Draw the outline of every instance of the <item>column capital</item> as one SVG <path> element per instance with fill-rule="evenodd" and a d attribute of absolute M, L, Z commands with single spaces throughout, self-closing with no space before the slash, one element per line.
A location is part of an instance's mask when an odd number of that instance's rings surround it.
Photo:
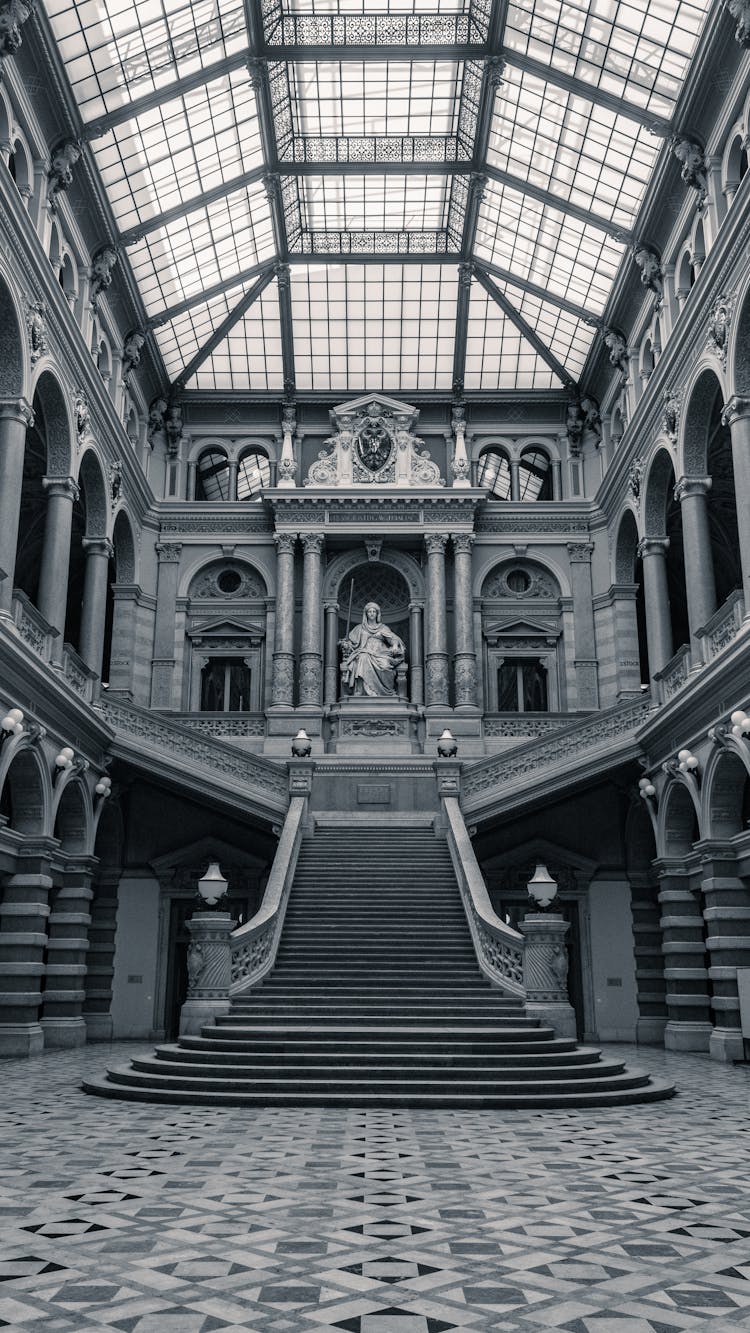
<path fill-rule="evenodd" d="M 594 548 L 593 543 L 587 542 L 570 542 L 566 544 L 570 562 L 572 563 L 590 563 Z"/>
<path fill-rule="evenodd" d="M 412 599 L 409 603 L 409 612 L 413 613 L 424 610 L 424 600 Z"/>
<path fill-rule="evenodd" d="M 339 605 L 337 601 L 333 600 L 327 600 L 323 602 L 325 614 L 337 614 L 339 610 Z"/>
<path fill-rule="evenodd" d="M 84 537 L 82 540 L 82 545 L 87 554 L 104 556 L 109 560 L 114 554 L 114 546 L 111 540 L 105 537 Z"/>
<path fill-rule="evenodd" d="M 297 533 L 274 533 L 274 540 L 278 554 L 293 554 L 297 539 Z"/>
<path fill-rule="evenodd" d="M 444 554 L 448 538 L 446 533 L 430 533 L 425 535 L 424 541 L 428 555 Z"/>
<path fill-rule="evenodd" d="M 452 534 L 452 542 L 455 553 L 466 554 L 470 556 L 475 539 L 474 533 L 459 533 L 457 534 Z"/>
<path fill-rule="evenodd" d="M 324 534 L 316 532 L 310 533 L 305 533 L 301 535 L 301 541 L 305 555 L 312 554 L 321 554 L 324 542 Z"/>
<path fill-rule="evenodd" d="M 665 537 L 644 537 L 638 542 L 637 553 L 640 558 L 644 558 L 653 555 L 665 557 L 670 544 L 669 538 Z"/>
<path fill-rule="evenodd" d="M 51 496 L 58 496 L 68 498 L 73 502 L 79 499 L 80 493 L 80 489 L 75 480 L 71 477 L 42 477 L 42 483 L 43 489 Z"/>
<path fill-rule="evenodd" d="M 16 399 L 0 399 L 0 422 L 5 421 L 17 422 L 31 428 L 34 423 L 34 413 L 32 407 L 24 397 Z"/>
<path fill-rule="evenodd" d="M 683 475 L 677 482 L 674 489 L 674 497 L 676 501 L 697 496 L 706 496 L 712 485 L 712 479 L 708 477 L 689 477 Z"/>
<path fill-rule="evenodd" d="M 750 397 L 739 395 L 733 395 L 725 405 L 722 413 L 721 420 L 722 424 L 730 426 L 736 421 L 743 420 L 750 418 Z"/>
<path fill-rule="evenodd" d="M 182 543 L 178 542 L 165 542 L 167 543 L 156 542 L 155 547 L 160 564 L 169 563 L 178 563 L 181 557 L 182 549 Z"/>

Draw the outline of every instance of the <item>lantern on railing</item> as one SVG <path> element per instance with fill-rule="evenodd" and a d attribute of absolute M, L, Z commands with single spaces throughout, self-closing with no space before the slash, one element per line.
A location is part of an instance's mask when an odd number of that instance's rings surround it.
<path fill-rule="evenodd" d="M 198 882 L 198 892 L 207 907 L 213 908 L 226 893 L 228 888 L 228 882 L 222 873 L 218 862 L 212 862 L 203 876 Z"/>

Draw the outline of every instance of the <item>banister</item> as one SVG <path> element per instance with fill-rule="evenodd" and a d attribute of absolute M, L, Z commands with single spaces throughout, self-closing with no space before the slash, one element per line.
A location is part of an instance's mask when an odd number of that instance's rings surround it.
<path fill-rule="evenodd" d="M 233 931 L 231 937 L 231 972 L 230 995 L 239 995 L 249 990 L 261 981 L 274 965 L 303 833 L 303 818 L 307 801 L 307 796 L 293 796 L 290 802 L 269 877 L 259 909 L 249 921 Z"/>
<path fill-rule="evenodd" d="M 457 797 L 442 795 L 443 807 L 447 823 L 447 840 L 479 966 L 487 977 L 509 995 L 525 998 L 525 989 L 523 976 L 524 940 L 522 935 L 502 921 L 494 912 L 484 880 L 472 846 Z"/>

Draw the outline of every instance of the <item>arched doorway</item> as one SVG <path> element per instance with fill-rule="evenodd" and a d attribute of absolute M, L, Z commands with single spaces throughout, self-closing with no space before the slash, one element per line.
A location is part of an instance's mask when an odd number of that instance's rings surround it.
<path fill-rule="evenodd" d="M 632 511 L 627 510 L 622 517 L 618 531 L 615 555 L 615 578 L 617 598 L 617 613 L 616 639 L 621 665 L 625 659 L 628 664 L 637 655 L 640 684 L 648 687 L 650 679 L 642 557 L 639 548 L 639 538 L 636 522 Z M 634 601 L 624 600 L 628 589 L 634 589 Z"/>

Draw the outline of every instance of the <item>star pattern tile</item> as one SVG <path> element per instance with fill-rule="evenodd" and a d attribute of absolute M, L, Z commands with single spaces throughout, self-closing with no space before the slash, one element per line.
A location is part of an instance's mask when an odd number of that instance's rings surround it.
<path fill-rule="evenodd" d="M 750 1070 L 719 1067 L 706 1057 L 637 1050 L 638 1064 L 676 1083 L 680 1095 L 669 1103 L 583 1111 L 495 1112 L 311 1109 L 169 1108 L 90 1100 L 78 1091 L 81 1077 L 100 1068 L 103 1051 L 93 1048 L 4 1063 L 5 1131 L 0 1147 L 0 1327 L 28 1333 L 210 1333 L 215 1329 L 256 1333 L 434 1333 L 558 1329 L 578 1333 L 675 1333 L 750 1329 L 750 1195 L 746 1188 Z"/>

